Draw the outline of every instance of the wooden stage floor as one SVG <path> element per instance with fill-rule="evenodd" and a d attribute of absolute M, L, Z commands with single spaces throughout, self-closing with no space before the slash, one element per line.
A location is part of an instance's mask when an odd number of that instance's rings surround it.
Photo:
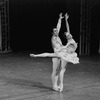
<path fill-rule="evenodd" d="M 33 58 L 29 57 L 29 53 L 8 53 L 4 54 L 0 54 L 0 100 L 100 100 L 100 61 L 99 57 L 94 56 L 90 57 L 80 57 L 80 64 L 75 65 L 70 63 L 68 63 L 68 66 L 65 74 L 64 81 L 64 89 L 62 93 L 56 92 L 52 90 L 51 78 L 52 66 L 51 58 Z"/>

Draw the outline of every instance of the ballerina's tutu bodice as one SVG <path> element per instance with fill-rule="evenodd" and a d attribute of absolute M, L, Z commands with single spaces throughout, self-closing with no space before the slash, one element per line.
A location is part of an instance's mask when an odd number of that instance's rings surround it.
<path fill-rule="evenodd" d="M 71 39 L 70 42 L 69 40 L 66 46 L 69 53 L 71 53 L 75 52 L 77 48 L 77 43 L 73 40 L 75 39 Z"/>

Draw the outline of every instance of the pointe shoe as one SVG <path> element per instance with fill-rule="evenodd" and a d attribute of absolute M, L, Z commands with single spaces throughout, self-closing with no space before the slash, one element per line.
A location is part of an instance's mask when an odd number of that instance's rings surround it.
<path fill-rule="evenodd" d="M 60 92 L 64 91 L 63 90 L 63 84 L 61 84 L 59 85 L 60 89 Z"/>
<path fill-rule="evenodd" d="M 59 85 L 58 87 L 57 85 L 53 87 L 53 90 L 58 91 L 60 91 Z"/>
<path fill-rule="evenodd" d="M 33 54 L 30 54 L 31 57 L 37 57 Z"/>

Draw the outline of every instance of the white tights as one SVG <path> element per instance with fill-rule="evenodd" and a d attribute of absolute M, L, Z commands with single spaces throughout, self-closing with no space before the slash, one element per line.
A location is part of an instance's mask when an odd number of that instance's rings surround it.
<path fill-rule="evenodd" d="M 66 70 L 65 68 L 67 63 L 65 60 L 57 58 L 52 58 L 53 65 L 53 69 L 51 77 L 52 79 L 53 88 L 54 90 L 62 92 L 63 90 L 63 84 L 64 74 Z M 61 69 L 59 73 L 58 74 L 57 70 L 60 64 L 61 61 Z M 59 78 L 60 83 L 58 86 L 58 79 Z"/>

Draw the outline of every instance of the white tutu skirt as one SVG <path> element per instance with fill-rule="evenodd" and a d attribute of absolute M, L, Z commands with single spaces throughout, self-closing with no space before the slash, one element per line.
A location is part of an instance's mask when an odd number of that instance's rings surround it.
<path fill-rule="evenodd" d="M 64 52 L 58 52 L 58 54 L 60 57 L 68 62 L 70 62 L 74 64 L 78 64 L 79 62 L 79 58 L 77 57 L 77 53 L 73 52 L 75 53 L 67 53 L 63 51 Z"/>

